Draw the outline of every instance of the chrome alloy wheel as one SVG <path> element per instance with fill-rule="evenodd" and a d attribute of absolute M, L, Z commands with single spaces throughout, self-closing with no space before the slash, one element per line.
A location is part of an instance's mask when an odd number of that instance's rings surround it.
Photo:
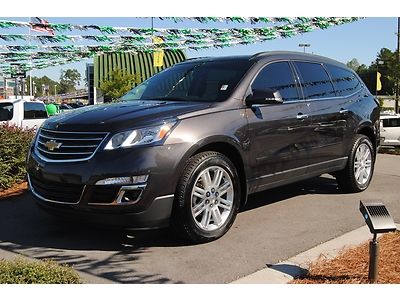
<path fill-rule="evenodd" d="M 356 151 L 356 153 L 354 161 L 354 175 L 356 180 L 358 184 L 363 185 L 368 182 L 369 178 L 370 179 L 372 167 L 372 156 L 371 149 L 365 143 L 361 143 L 363 144 L 360 144 Z"/>
<path fill-rule="evenodd" d="M 191 195 L 191 210 L 193 218 L 197 226 L 204 230 L 209 231 L 215 230 L 221 228 L 227 221 L 233 206 L 234 194 L 232 178 L 230 176 L 222 167 L 216 166 L 212 166 L 202 171 L 195 180 Z"/>

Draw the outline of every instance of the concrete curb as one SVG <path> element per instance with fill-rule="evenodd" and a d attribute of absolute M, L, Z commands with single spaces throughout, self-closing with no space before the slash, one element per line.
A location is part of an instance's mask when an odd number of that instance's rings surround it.
<path fill-rule="evenodd" d="M 332 258 L 338 255 L 339 252 L 345 248 L 357 246 L 371 239 L 372 235 L 366 225 L 362 227 L 345 234 L 297 255 L 285 261 L 276 264 L 239 279 L 230 283 L 235 284 L 264 284 L 268 283 L 273 284 L 284 284 L 289 282 L 295 278 L 305 274 L 310 263 L 318 259 L 322 255 L 328 258 Z M 397 228 L 400 229 L 400 225 L 396 224 Z"/>

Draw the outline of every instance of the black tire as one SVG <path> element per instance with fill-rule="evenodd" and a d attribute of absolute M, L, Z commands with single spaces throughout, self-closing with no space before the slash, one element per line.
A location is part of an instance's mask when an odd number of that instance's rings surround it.
<path fill-rule="evenodd" d="M 344 170 L 334 173 L 339 187 L 343 191 L 349 193 L 356 193 L 361 192 L 367 189 L 371 181 L 374 172 L 375 154 L 374 148 L 369 138 L 363 135 L 358 134 L 355 138 L 349 155 L 347 164 Z M 356 154 L 361 145 L 364 145 L 368 147 L 371 153 L 371 169 L 369 174 L 369 178 L 363 183 L 358 182 L 355 175 L 355 169 Z"/>
<path fill-rule="evenodd" d="M 237 171 L 233 163 L 224 155 L 218 152 L 206 151 L 198 154 L 190 158 L 184 170 L 176 190 L 175 196 L 175 200 L 171 223 L 173 228 L 178 234 L 191 241 L 197 243 L 205 243 L 219 238 L 225 234 L 231 227 L 236 217 L 239 208 L 241 192 L 239 179 Z M 218 228 L 214 230 L 205 230 L 198 225 L 192 213 L 192 191 L 198 177 L 203 171 L 211 167 L 218 167 L 223 169 L 229 176 L 232 183 L 233 193 L 233 200 L 231 209 L 224 223 Z"/>

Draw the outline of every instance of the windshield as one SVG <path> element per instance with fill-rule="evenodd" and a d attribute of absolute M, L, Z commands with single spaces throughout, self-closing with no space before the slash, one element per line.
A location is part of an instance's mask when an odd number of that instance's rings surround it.
<path fill-rule="evenodd" d="M 137 100 L 152 100 L 191 101 L 214 102 L 227 100 L 252 63 L 247 60 L 228 60 L 226 61 L 216 61 L 198 62 L 179 64 L 165 70 L 155 75 L 133 89 L 120 99 L 124 101 Z"/>

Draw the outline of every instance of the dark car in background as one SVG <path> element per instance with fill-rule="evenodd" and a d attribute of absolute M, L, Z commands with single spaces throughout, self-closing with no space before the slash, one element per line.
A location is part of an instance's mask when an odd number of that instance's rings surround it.
<path fill-rule="evenodd" d="M 328 58 L 293 52 L 267 52 L 248 56 L 192 59 L 175 65 L 161 72 L 134 88 L 117 103 L 87 107 L 53 117 L 44 123 L 36 135 L 27 159 L 28 182 L 38 204 L 54 213 L 96 223 L 143 229 L 166 227 L 172 225 L 175 230 L 194 242 L 206 242 L 220 237 L 229 230 L 240 207 L 245 205 L 249 194 L 327 173 L 334 175 L 343 192 L 359 192 L 367 189 L 373 174 L 377 147 L 379 143 L 379 105 L 358 76 L 344 65 Z"/>

